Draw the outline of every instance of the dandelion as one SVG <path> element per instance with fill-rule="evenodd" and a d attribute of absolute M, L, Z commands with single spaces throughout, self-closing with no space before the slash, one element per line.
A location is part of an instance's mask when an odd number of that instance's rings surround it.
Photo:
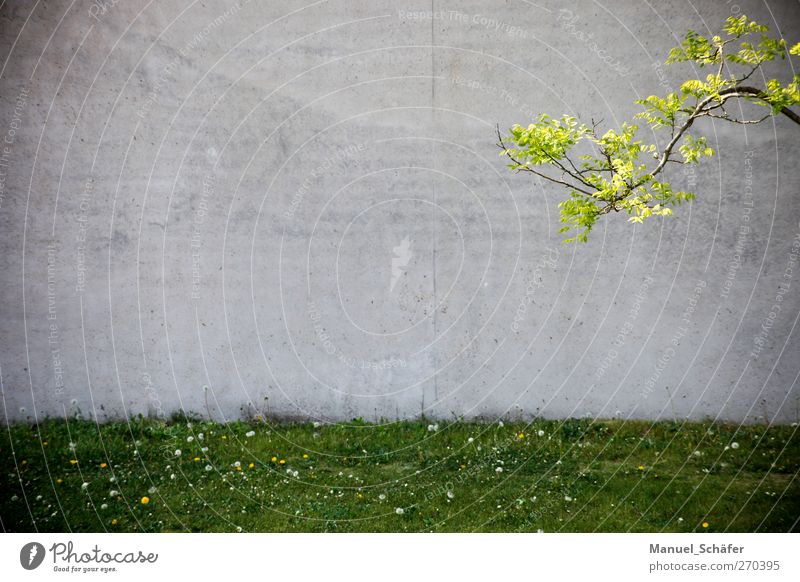
<path fill-rule="evenodd" d="M 241 533 L 243 530 L 241 526 L 237 526 L 236 531 L 239 533 Z"/>
<path fill-rule="evenodd" d="M 525 437 L 524 433 L 519 433 L 518 436 L 519 439 L 521 440 L 525 438 Z"/>
<path fill-rule="evenodd" d="M 277 462 L 278 458 L 277 460 L 277 457 L 273 456 L 271 459 L 272 462 Z"/>
<path fill-rule="evenodd" d="M 205 470 L 208 472 L 212 471 L 213 468 L 210 464 L 205 466 Z"/>
<path fill-rule="evenodd" d="M 85 491 L 88 489 L 89 485 L 88 481 L 81 484 L 81 489 Z"/>
<path fill-rule="evenodd" d="M 564 499 L 566 502 L 570 502 L 574 500 L 573 499 L 571 496 L 565 494 Z"/>
<path fill-rule="evenodd" d="M 693 452 L 693 455 L 696 457 L 700 457 L 702 455 L 701 451 L 697 450 Z"/>
<path fill-rule="evenodd" d="M 75 451 L 76 447 L 76 445 L 74 442 L 70 442 L 68 446 L 71 451 Z"/>
<path fill-rule="evenodd" d="M 241 467 L 241 462 L 239 461 L 235 461 L 233 464 L 234 467 L 239 468 Z"/>
<path fill-rule="evenodd" d="M 433 432 L 438 431 L 439 427 L 439 425 L 437 424 L 429 424 L 427 427 L 428 432 Z"/>
<path fill-rule="evenodd" d="M 112 525 L 116 525 L 118 522 L 119 521 L 115 518 L 116 519 L 112 519 L 111 522 Z"/>
<path fill-rule="evenodd" d="M 703 522 L 702 525 L 703 528 L 707 528 L 709 527 L 709 523 L 707 522 Z"/>
<path fill-rule="evenodd" d="M 638 468 L 638 470 L 643 471 L 645 470 L 645 466 L 641 465 L 639 465 Z"/>
<path fill-rule="evenodd" d="M 383 494 L 379 494 L 378 498 L 380 499 L 378 500 L 384 501 L 386 499 L 386 495 L 382 493 Z"/>
<path fill-rule="evenodd" d="M 474 438 L 473 437 L 469 437 L 467 442 L 469 443 L 473 443 L 474 442 Z"/>
<path fill-rule="evenodd" d="M 74 465 L 78 463 L 79 462 L 75 459 L 71 459 L 70 462 L 70 464 Z"/>
<path fill-rule="evenodd" d="M 109 494 L 111 498 L 112 497 L 115 497 L 119 495 L 119 491 L 115 490 L 111 490 Z"/>
<path fill-rule="evenodd" d="M 541 429 L 537 431 L 537 436 L 542 437 L 546 434 L 545 433 L 543 429 L 542 431 Z"/>
<path fill-rule="evenodd" d="M 282 458 L 279 462 L 279 464 L 283 465 L 287 462 L 283 459 Z"/>
<path fill-rule="evenodd" d="M 149 497 L 145 496 L 141 498 L 141 503 L 144 505 L 149 504 L 150 500 Z"/>
<path fill-rule="evenodd" d="M 499 420 L 498 425 L 500 428 L 504 427 L 504 422 Z"/>
<path fill-rule="evenodd" d="M 202 432 L 197 435 L 198 436 L 198 440 L 203 440 L 204 438 L 204 432 L 203 434 Z"/>
<path fill-rule="evenodd" d="M 182 451 L 180 449 L 176 449 L 174 452 L 174 456 L 176 457 L 180 457 L 182 455 Z"/>
<path fill-rule="evenodd" d="M 496 466 L 495 472 L 499 474 L 503 472 L 503 467 L 498 466 L 497 468 Z"/>
<path fill-rule="evenodd" d="M 395 513 L 398 515 L 402 515 L 404 514 L 404 510 L 402 507 L 398 507 L 395 509 Z"/>
<path fill-rule="evenodd" d="M 303 459 L 308 459 L 309 457 L 309 455 L 307 454 L 303 454 Z"/>
<path fill-rule="evenodd" d="M 57 484 L 62 484 L 63 482 L 64 481 L 60 478 L 59 478 L 55 480 Z"/>
<path fill-rule="evenodd" d="M 256 432 L 251 430 L 246 433 L 245 436 L 249 438 L 255 436 Z"/>
<path fill-rule="evenodd" d="M 104 503 L 100 505 L 101 510 L 104 510 L 108 508 L 108 504 L 106 503 Z"/>
<path fill-rule="evenodd" d="M 313 422 L 313 426 L 314 428 L 318 428 L 322 425 L 320 424 L 322 423 L 314 421 L 316 422 Z"/>
<path fill-rule="evenodd" d="M 100 466 L 101 468 L 105 468 L 107 467 L 107 463 L 103 462 L 105 463 L 101 463 Z"/>
<path fill-rule="evenodd" d="M 249 469 L 253 469 L 255 465 L 251 462 L 248 466 Z"/>
<path fill-rule="evenodd" d="M 151 486 L 148 490 L 148 491 L 150 494 L 154 494 L 157 490 L 158 489 L 154 486 Z"/>
<path fill-rule="evenodd" d="M 446 494 L 449 499 L 453 499 L 455 496 L 454 492 L 452 490 L 448 490 Z"/>
<path fill-rule="evenodd" d="M 201 460 L 199 457 L 195 457 L 193 460 L 193 461 L 198 462 Z"/>
<path fill-rule="evenodd" d="M 194 441 L 194 437 L 192 436 L 188 436 L 186 440 L 189 444 L 190 443 Z"/>
<path fill-rule="evenodd" d="M 732 442 L 730 446 L 733 449 L 738 449 L 739 447 L 739 446 L 738 442 Z"/>

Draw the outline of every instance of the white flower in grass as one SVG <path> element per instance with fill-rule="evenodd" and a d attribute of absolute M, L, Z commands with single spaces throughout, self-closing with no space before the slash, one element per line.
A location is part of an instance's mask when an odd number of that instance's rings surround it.
<path fill-rule="evenodd" d="M 500 428 L 504 427 L 504 422 L 499 420 L 498 425 Z"/>
<path fill-rule="evenodd" d="M 241 462 L 239 461 L 237 461 L 233 463 L 233 466 L 239 468 L 237 467 L 241 467 Z"/>
<path fill-rule="evenodd" d="M 89 483 L 88 482 L 85 482 L 81 485 L 81 489 L 85 491 L 86 490 L 88 489 L 89 485 Z"/>
<path fill-rule="evenodd" d="M 212 471 L 213 467 L 210 465 L 206 465 L 205 468 L 206 471 L 208 472 Z"/>
<path fill-rule="evenodd" d="M 180 457 L 182 455 L 182 451 L 180 449 L 176 449 L 174 452 L 174 454 L 176 457 Z"/>
<path fill-rule="evenodd" d="M 246 433 L 245 436 L 249 438 L 255 436 L 256 432 L 251 430 Z"/>
<path fill-rule="evenodd" d="M 473 437 L 469 437 L 467 442 L 469 443 L 473 443 L 474 442 L 474 438 Z"/>
<path fill-rule="evenodd" d="M 574 499 L 570 496 L 565 494 L 564 499 L 566 502 L 570 502 Z"/>
<path fill-rule="evenodd" d="M 203 434 L 202 432 L 198 434 L 198 440 L 203 440 L 204 438 L 204 432 Z"/>
<path fill-rule="evenodd" d="M 386 495 L 385 494 L 381 494 L 377 497 L 380 498 L 378 499 L 382 501 L 386 499 Z"/>
<path fill-rule="evenodd" d="M 448 490 L 446 494 L 449 499 L 453 499 L 455 496 L 454 492 L 452 490 Z"/>
<path fill-rule="evenodd" d="M 108 504 L 106 503 L 102 503 L 100 507 L 101 510 L 104 510 L 108 508 Z"/>
<path fill-rule="evenodd" d="M 497 468 L 496 466 L 495 472 L 499 474 L 503 472 L 503 467 L 499 466 Z"/>
<path fill-rule="evenodd" d="M 155 486 L 151 486 L 148 490 L 148 493 L 152 494 L 156 493 L 157 489 Z"/>
<path fill-rule="evenodd" d="M 74 442 L 70 442 L 68 446 L 70 450 L 74 451 L 76 448 L 76 444 Z"/>
<path fill-rule="evenodd" d="M 733 449 L 738 449 L 739 447 L 739 446 L 738 442 L 732 442 L 730 446 Z"/>
<path fill-rule="evenodd" d="M 115 490 L 111 490 L 109 494 L 111 498 L 112 497 L 115 497 L 119 495 L 119 491 Z"/>
<path fill-rule="evenodd" d="M 427 428 L 428 432 L 434 432 L 439 430 L 439 425 L 437 424 L 429 424 Z"/>
<path fill-rule="evenodd" d="M 192 436 L 188 436 L 186 440 L 186 441 L 190 443 L 194 441 L 194 437 Z"/>
<path fill-rule="evenodd" d="M 402 515 L 404 514 L 404 510 L 402 507 L 398 507 L 395 509 L 395 513 L 398 515 Z"/>
<path fill-rule="evenodd" d="M 545 431 L 540 429 L 540 430 L 537 431 L 537 436 L 542 437 L 545 435 Z"/>
<path fill-rule="evenodd" d="M 321 425 L 321 423 L 316 421 L 312 423 L 314 428 L 319 428 Z"/>

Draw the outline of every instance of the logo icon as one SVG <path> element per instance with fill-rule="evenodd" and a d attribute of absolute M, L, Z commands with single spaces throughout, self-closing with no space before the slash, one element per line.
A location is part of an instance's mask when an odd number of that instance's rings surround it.
<path fill-rule="evenodd" d="M 20 562 L 23 568 L 27 570 L 33 570 L 40 566 L 45 557 L 45 549 L 43 545 L 37 542 L 30 542 L 23 546 L 20 552 Z"/>
<path fill-rule="evenodd" d="M 413 243 L 407 235 L 398 246 L 393 247 L 394 257 L 391 262 L 391 275 L 390 292 L 392 292 L 400 278 L 404 273 L 405 269 L 413 256 L 411 248 Z"/>

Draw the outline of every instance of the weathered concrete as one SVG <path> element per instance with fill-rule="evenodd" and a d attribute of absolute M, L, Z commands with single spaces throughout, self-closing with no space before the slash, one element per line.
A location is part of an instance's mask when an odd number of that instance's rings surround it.
<path fill-rule="evenodd" d="M 800 38 L 800 16 L 795 2 L 642 3 L 482 2 L 280 2 L 83 0 L 47 3 L 7 2 L 2 6 L 2 199 L 0 209 L 3 316 L 0 320 L 3 401 L 7 420 L 77 413 L 105 418 L 136 414 L 167 416 L 179 409 L 220 419 L 263 414 L 314 419 L 535 416 L 708 417 L 740 421 L 794 422 L 798 416 L 798 316 L 800 312 L 798 128 L 784 118 L 749 128 L 712 123 L 699 126 L 720 154 L 693 175 L 675 171 L 674 182 L 693 185 L 699 199 L 669 220 L 632 228 L 618 215 L 602 223 L 587 246 L 564 246 L 557 231 L 557 188 L 507 172 L 494 144 L 494 123 L 506 128 L 539 112 L 568 113 L 615 124 L 635 113 L 634 98 L 675 88 L 689 69 L 657 66 L 685 29 L 713 27 L 738 10 L 781 29 L 791 41 Z"/>

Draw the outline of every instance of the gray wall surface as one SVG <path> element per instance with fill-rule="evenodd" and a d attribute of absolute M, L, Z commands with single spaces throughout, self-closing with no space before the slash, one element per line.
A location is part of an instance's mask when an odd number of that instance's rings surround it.
<path fill-rule="evenodd" d="M 0 367 L 5 421 L 78 414 L 101 420 L 138 414 L 165 417 L 180 409 L 219 420 L 263 415 L 314 420 L 531 417 L 710 418 L 749 422 L 798 421 L 800 274 L 800 129 L 785 117 L 746 127 L 711 121 L 695 125 L 718 154 L 690 172 L 675 165 L 672 182 L 699 195 L 670 218 L 632 227 L 621 214 L 600 222 L 588 245 L 563 245 L 558 231 L 558 187 L 507 171 L 495 144 L 495 124 L 527 123 L 535 113 L 570 114 L 614 128 L 638 111 L 634 99 L 675 89 L 694 73 L 690 65 L 660 65 L 686 29 L 717 30 L 727 15 L 744 13 L 800 41 L 800 11 L 795 1 L 688 2 L 366 1 L 55 0 L 3 2 L 0 137 Z M 788 80 L 797 58 L 766 71 Z"/>

